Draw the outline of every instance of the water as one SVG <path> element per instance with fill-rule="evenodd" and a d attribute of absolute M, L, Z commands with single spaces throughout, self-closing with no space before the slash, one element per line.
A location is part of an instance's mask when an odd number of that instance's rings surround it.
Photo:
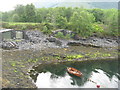
<path fill-rule="evenodd" d="M 116 60 L 101 60 L 99 61 L 93 61 L 75 62 L 68 62 L 52 64 L 42 64 L 36 67 L 33 67 L 33 70 L 30 71 L 30 75 L 34 82 L 38 88 L 96 88 L 96 84 L 90 81 L 87 80 L 90 79 L 95 82 L 100 84 L 101 88 L 118 88 L 118 82 L 120 79 L 120 73 L 118 73 L 118 61 Z M 83 76 L 81 77 L 77 77 L 73 75 L 71 75 L 66 71 L 66 67 L 73 67 L 79 70 L 83 73 Z"/>

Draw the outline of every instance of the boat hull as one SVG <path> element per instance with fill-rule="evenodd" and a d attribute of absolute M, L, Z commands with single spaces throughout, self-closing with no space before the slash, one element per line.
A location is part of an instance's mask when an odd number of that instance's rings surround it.
<path fill-rule="evenodd" d="M 70 74 L 80 77 L 83 75 L 80 71 L 76 69 L 71 67 L 67 67 L 67 72 Z"/>

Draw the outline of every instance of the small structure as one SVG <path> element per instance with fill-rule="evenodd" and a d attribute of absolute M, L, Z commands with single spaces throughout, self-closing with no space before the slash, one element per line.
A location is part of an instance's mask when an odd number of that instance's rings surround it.
<path fill-rule="evenodd" d="M 4 30 L 0 30 L 0 41 L 8 39 L 12 39 L 12 35 L 11 37 L 12 33 L 12 29 L 2 29 Z"/>
<path fill-rule="evenodd" d="M 2 29 L 4 30 L 0 30 L 0 41 L 6 40 L 19 39 L 24 39 L 25 38 L 25 34 L 24 31 L 19 30 L 7 29 Z"/>

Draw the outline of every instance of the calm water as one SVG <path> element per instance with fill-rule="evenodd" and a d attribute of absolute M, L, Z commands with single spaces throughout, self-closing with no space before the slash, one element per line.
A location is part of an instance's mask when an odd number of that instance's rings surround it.
<path fill-rule="evenodd" d="M 120 79 L 120 73 L 118 73 L 118 61 L 116 60 L 105 60 L 103 61 L 99 60 L 101 61 L 93 61 L 75 62 L 70 62 L 55 64 L 44 64 L 40 65 L 37 67 L 33 67 L 33 70 L 31 70 L 30 75 L 34 81 L 37 87 L 40 88 L 96 88 L 96 84 L 90 81 L 88 81 L 89 78 L 93 81 L 100 84 L 101 86 L 101 88 L 118 88 L 118 82 Z M 71 75 L 66 72 L 66 67 L 73 67 L 81 71 L 82 72 L 84 76 L 80 78 L 81 77 L 78 77 Z"/>

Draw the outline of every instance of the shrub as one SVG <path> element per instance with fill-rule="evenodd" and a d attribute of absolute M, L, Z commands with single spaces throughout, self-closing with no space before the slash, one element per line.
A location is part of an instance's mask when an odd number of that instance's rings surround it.
<path fill-rule="evenodd" d="M 59 33 L 55 34 L 55 37 L 60 38 L 64 38 L 64 36 L 62 32 L 57 32 Z"/>
<path fill-rule="evenodd" d="M 45 34 L 50 34 L 51 32 L 52 31 L 48 29 L 47 26 L 44 26 L 42 32 Z"/>
<path fill-rule="evenodd" d="M 104 32 L 104 31 L 102 27 L 96 24 L 93 24 L 93 31 L 96 32 L 100 33 Z"/>
<path fill-rule="evenodd" d="M 56 34 L 55 35 L 56 38 L 66 39 L 70 39 L 71 38 L 71 34 L 67 34 L 65 35 L 61 32 L 59 32 Z"/>
<path fill-rule="evenodd" d="M 65 39 L 70 39 L 71 38 L 71 34 L 66 34 Z"/>

